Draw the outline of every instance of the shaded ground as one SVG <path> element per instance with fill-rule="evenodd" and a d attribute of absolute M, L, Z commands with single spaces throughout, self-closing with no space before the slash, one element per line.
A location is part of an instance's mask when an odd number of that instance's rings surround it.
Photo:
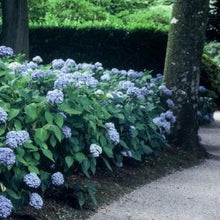
<path fill-rule="evenodd" d="M 110 205 L 101 207 L 96 214 L 88 220 L 172 220 L 219 220 L 220 218 L 220 167 L 220 121 L 212 124 L 206 127 L 200 129 L 200 134 L 202 138 L 202 142 L 210 154 L 210 159 L 199 165 L 185 170 L 176 172 L 163 178 L 157 180 L 141 187 L 131 193 L 124 196 Z"/>

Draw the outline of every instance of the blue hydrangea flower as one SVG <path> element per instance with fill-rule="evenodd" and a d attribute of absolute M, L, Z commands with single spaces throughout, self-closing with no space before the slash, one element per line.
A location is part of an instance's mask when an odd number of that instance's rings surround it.
<path fill-rule="evenodd" d="M 0 46 L 0 58 L 2 58 L 8 56 L 12 56 L 13 54 L 13 49 L 9 47 L 4 46 Z"/>
<path fill-rule="evenodd" d="M 33 188 L 38 188 L 40 186 L 41 182 L 40 178 L 38 177 L 36 173 L 31 172 L 31 173 L 25 175 L 23 181 L 24 179 L 25 184 L 30 187 Z"/>
<path fill-rule="evenodd" d="M 164 133 L 169 134 L 171 129 L 171 123 L 165 119 L 167 118 L 164 117 L 164 115 L 159 116 L 161 117 L 157 117 L 153 119 L 154 124 L 156 124 L 159 128 L 161 133 Z"/>
<path fill-rule="evenodd" d="M 53 174 L 52 173 L 51 180 L 52 184 L 56 186 L 59 186 L 64 184 L 64 177 L 62 173 L 61 172 L 57 172 Z"/>
<path fill-rule="evenodd" d="M 11 148 L 15 148 L 22 145 L 28 140 L 30 139 L 29 133 L 26 131 L 11 131 L 6 134 L 6 145 L 7 145 Z"/>
<path fill-rule="evenodd" d="M 119 84 L 119 88 L 123 90 L 128 90 L 129 88 L 133 88 L 134 87 L 134 83 L 130 81 L 120 81 Z"/>
<path fill-rule="evenodd" d="M 101 81 L 109 81 L 111 78 L 109 73 L 105 73 L 104 71 L 104 74 L 100 77 Z"/>
<path fill-rule="evenodd" d="M 35 70 L 32 74 L 32 79 L 35 80 L 42 78 L 44 78 L 46 76 L 46 72 L 45 72 L 41 70 Z"/>
<path fill-rule="evenodd" d="M 91 77 L 87 79 L 86 84 L 87 85 L 91 88 L 96 88 L 98 83 L 98 79 L 97 81 L 94 77 Z"/>
<path fill-rule="evenodd" d="M 37 69 L 38 67 L 38 65 L 34 62 L 30 61 L 27 65 L 27 67 L 33 70 Z"/>
<path fill-rule="evenodd" d="M 106 123 L 105 125 L 108 131 L 108 135 L 113 144 L 117 145 L 120 141 L 120 136 L 117 130 L 116 129 L 114 124 L 110 122 L 111 123 Z"/>
<path fill-rule="evenodd" d="M 165 115 L 166 118 L 169 122 L 174 123 L 176 122 L 176 117 L 175 117 L 173 112 L 169 110 L 169 111 L 166 112 Z M 163 114 L 163 113 L 162 112 L 162 114 Z"/>
<path fill-rule="evenodd" d="M 0 106 L 0 123 L 5 123 L 7 121 L 8 115 L 6 111 L 2 108 Z"/>
<path fill-rule="evenodd" d="M 46 96 L 48 102 L 54 104 L 61 104 L 64 100 L 64 95 L 62 91 L 61 90 L 55 89 L 56 90 L 48 91 L 48 92 Z"/>
<path fill-rule="evenodd" d="M 4 165 L 10 166 L 14 164 L 16 159 L 15 155 L 12 149 L 8 148 L 0 148 L 0 165 L 2 164 L 6 164 Z"/>
<path fill-rule="evenodd" d="M 63 134 L 66 139 L 70 138 L 72 135 L 71 128 L 67 127 L 69 126 L 64 125 L 61 129 L 61 130 Z"/>
<path fill-rule="evenodd" d="M 173 108 L 175 105 L 172 99 L 167 99 L 166 101 L 166 105 L 167 104 L 169 108 Z"/>
<path fill-rule="evenodd" d="M 90 147 L 90 153 L 91 153 L 93 157 L 99 157 L 100 154 L 102 154 L 102 149 L 99 145 L 95 144 L 91 144 Z"/>
<path fill-rule="evenodd" d="M 5 218 L 9 217 L 12 211 L 13 207 L 12 202 L 4 196 L 2 195 L 0 195 L 0 218 Z"/>
<path fill-rule="evenodd" d="M 164 85 L 160 86 L 159 87 L 159 91 L 161 91 L 164 95 L 168 96 L 172 96 L 172 91 L 169 89 Z"/>
<path fill-rule="evenodd" d="M 122 156 L 127 157 L 132 157 L 132 152 L 129 150 L 124 150 L 120 152 Z"/>
<path fill-rule="evenodd" d="M 208 90 L 203 86 L 199 86 L 198 90 L 200 93 L 204 93 Z"/>
<path fill-rule="evenodd" d="M 29 205 L 38 210 L 42 208 L 43 204 L 43 200 L 41 196 L 37 193 L 31 193 L 29 201 Z"/>
<path fill-rule="evenodd" d="M 76 67 L 76 62 L 72 59 L 68 59 L 66 60 L 64 65 L 69 68 L 73 68 Z"/>
<path fill-rule="evenodd" d="M 37 56 L 33 57 L 32 61 L 38 64 L 42 63 L 43 61 L 43 60 L 40 56 Z"/>
<path fill-rule="evenodd" d="M 54 59 L 52 62 L 52 68 L 55 69 L 61 69 L 64 65 L 65 63 L 63 59 Z"/>

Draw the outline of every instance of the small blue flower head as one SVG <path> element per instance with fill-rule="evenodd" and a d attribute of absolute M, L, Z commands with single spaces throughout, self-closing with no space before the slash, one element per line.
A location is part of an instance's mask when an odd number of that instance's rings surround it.
<path fill-rule="evenodd" d="M 169 108 L 173 108 L 175 105 L 172 99 L 168 99 L 167 98 L 166 103 Z"/>
<path fill-rule="evenodd" d="M 64 125 L 61 129 L 61 130 L 63 134 L 66 139 L 70 138 L 72 135 L 71 128 L 67 127 L 69 126 Z"/>
<path fill-rule="evenodd" d="M 43 204 L 43 200 L 41 196 L 37 193 L 31 193 L 29 201 L 29 205 L 38 210 L 42 208 Z"/>
<path fill-rule="evenodd" d="M 166 112 L 165 115 L 166 118 L 169 122 L 174 123 L 176 122 L 176 118 L 173 113 L 173 112 L 169 110 L 169 111 Z"/>
<path fill-rule="evenodd" d="M 25 184 L 30 187 L 33 188 L 38 188 L 40 186 L 41 182 L 40 178 L 38 177 L 36 173 L 31 172 L 31 173 L 25 175 L 23 181 L 24 179 Z"/>
<path fill-rule="evenodd" d="M 116 145 L 120 142 L 120 136 L 117 130 L 116 129 L 114 124 L 110 122 L 111 123 L 106 123 L 105 125 L 108 130 L 108 134 L 109 138 L 112 142 L 115 146 Z"/>
<path fill-rule="evenodd" d="M 51 180 L 52 184 L 56 186 L 59 186 L 64 184 L 64 177 L 62 173 L 61 172 L 57 172 L 53 174 L 52 173 Z"/>
<path fill-rule="evenodd" d="M 46 76 L 46 72 L 43 71 L 38 69 L 39 70 L 35 70 L 32 74 L 32 79 L 35 80 L 42 78 L 44 78 Z"/>
<path fill-rule="evenodd" d="M 3 123 L 5 123 L 7 121 L 8 115 L 3 108 L 0 107 L 0 124 Z"/>
<path fill-rule="evenodd" d="M 76 67 L 76 62 L 72 59 L 67 59 L 65 62 L 65 66 L 69 68 L 73 68 Z"/>
<path fill-rule="evenodd" d="M 129 150 L 123 150 L 122 152 L 121 150 L 121 155 L 125 157 L 130 157 L 131 159 L 132 155 L 132 152 Z"/>
<path fill-rule="evenodd" d="M 52 68 L 55 69 L 61 69 L 64 65 L 65 63 L 63 59 L 54 59 L 52 62 Z"/>
<path fill-rule="evenodd" d="M 6 134 L 6 145 L 7 145 L 11 148 L 15 148 L 22 145 L 28 140 L 30 139 L 29 133 L 28 132 L 23 130 L 24 131 L 11 131 Z"/>
<path fill-rule="evenodd" d="M 28 68 L 33 69 L 31 70 L 37 69 L 38 65 L 34 62 L 30 61 L 27 65 Z"/>
<path fill-rule="evenodd" d="M 100 78 L 101 81 L 106 81 L 106 82 L 110 80 L 111 78 L 109 73 L 104 73 Z"/>
<path fill-rule="evenodd" d="M 168 96 L 172 96 L 172 91 L 165 86 L 166 85 L 163 85 L 159 86 L 159 91 L 161 91 L 164 95 Z"/>
<path fill-rule="evenodd" d="M 41 57 L 40 56 L 37 56 L 33 57 L 32 61 L 38 64 L 42 63 L 43 61 Z"/>
<path fill-rule="evenodd" d="M 204 93 L 208 90 L 203 86 L 199 86 L 198 90 L 200 93 Z"/>
<path fill-rule="evenodd" d="M 4 196 L 2 195 L 0 195 L 0 218 L 5 218 L 9 217 L 12 211 L 13 207 L 12 202 Z"/>
<path fill-rule="evenodd" d="M 51 91 L 50 92 L 49 90 L 46 97 L 48 102 L 54 104 L 61 104 L 64 100 L 64 95 L 62 91 L 57 89 Z"/>
<path fill-rule="evenodd" d="M 7 165 L 8 166 L 12 166 L 15 162 L 16 158 L 14 153 L 12 149 L 8 148 L 2 148 L 1 146 L 0 151 L 0 165 L 3 164 Z"/>
<path fill-rule="evenodd" d="M 102 154 L 102 149 L 99 145 L 95 144 L 91 144 L 90 147 L 90 153 L 91 153 L 93 157 L 99 157 L 100 154 Z"/>
<path fill-rule="evenodd" d="M 0 46 L 0 58 L 3 58 L 7 56 L 12 56 L 13 54 L 13 49 L 9 47 L 4 46 Z"/>

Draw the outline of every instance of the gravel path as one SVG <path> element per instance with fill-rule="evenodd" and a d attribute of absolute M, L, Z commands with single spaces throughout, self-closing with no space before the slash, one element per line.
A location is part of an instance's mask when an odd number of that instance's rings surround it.
<path fill-rule="evenodd" d="M 157 180 L 138 189 L 107 206 L 100 208 L 96 214 L 88 220 L 220 220 L 220 119 L 207 127 L 200 129 L 200 133 L 203 143 L 212 157 L 200 165 L 186 170 L 176 172 L 173 174 Z"/>

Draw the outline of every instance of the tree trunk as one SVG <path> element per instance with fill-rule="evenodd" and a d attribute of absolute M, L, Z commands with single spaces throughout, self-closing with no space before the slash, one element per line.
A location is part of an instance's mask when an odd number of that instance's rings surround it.
<path fill-rule="evenodd" d="M 168 88 L 172 89 L 174 92 L 174 100 L 176 104 L 175 112 L 177 117 L 177 121 L 174 130 L 174 135 L 173 140 L 175 145 L 183 148 L 192 150 L 198 148 L 199 145 L 198 140 L 198 125 L 196 113 L 197 109 L 199 77 L 200 73 L 200 67 L 204 43 L 206 26 L 208 17 L 209 0 L 175 0 L 172 16 L 167 48 L 164 73 L 165 75 L 164 80 Z"/>
<path fill-rule="evenodd" d="M 1 1 L 2 5 L 3 22 L 2 31 L 2 45 L 8 46 L 12 48 L 16 54 L 21 53 L 25 54 L 28 59 L 29 53 L 29 39 L 28 18 L 28 5 L 27 0 L 3 0 Z"/>

